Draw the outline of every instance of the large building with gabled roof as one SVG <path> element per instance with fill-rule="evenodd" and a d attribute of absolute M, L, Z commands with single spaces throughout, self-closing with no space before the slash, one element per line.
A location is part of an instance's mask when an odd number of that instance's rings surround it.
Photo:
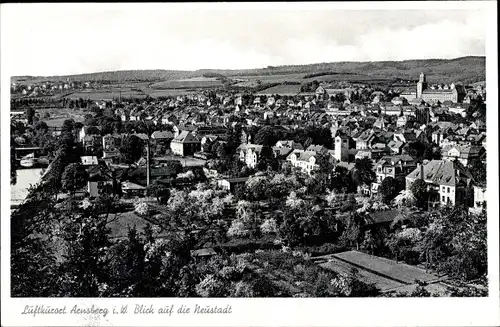
<path fill-rule="evenodd" d="M 189 131 L 183 131 L 171 141 L 170 147 L 173 153 L 177 155 L 184 156 L 190 155 L 201 150 L 201 144 L 200 140 Z"/>
<path fill-rule="evenodd" d="M 419 100 L 420 99 L 426 102 L 431 103 L 439 102 L 450 101 L 454 103 L 462 102 L 464 99 L 466 94 L 463 85 L 455 84 L 453 83 L 449 85 L 439 85 L 435 86 L 433 85 L 429 86 L 427 82 L 425 74 L 422 72 L 419 77 L 419 80 L 416 86 L 416 89 L 411 91 L 407 91 L 400 94 L 400 97 L 407 99 L 409 101 Z"/>
<path fill-rule="evenodd" d="M 473 178 L 470 172 L 459 162 L 455 162 L 444 160 L 432 160 L 426 163 L 417 165 L 417 168 L 410 173 L 406 178 L 406 189 L 409 190 L 413 182 L 418 179 L 424 180 L 428 187 L 429 197 L 429 206 L 450 205 L 471 205 L 473 198 Z"/>

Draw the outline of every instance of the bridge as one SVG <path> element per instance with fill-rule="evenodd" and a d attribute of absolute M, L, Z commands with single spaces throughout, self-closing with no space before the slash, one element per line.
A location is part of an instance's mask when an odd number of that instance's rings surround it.
<path fill-rule="evenodd" d="M 42 148 L 40 147 L 18 147 L 20 148 L 15 148 L 15 159 L 17 160 L 21 160 L 23 157 L 32 153 L 34 153 L 35 158 L 38 158 L 40 153 L 41 153 Z"/>

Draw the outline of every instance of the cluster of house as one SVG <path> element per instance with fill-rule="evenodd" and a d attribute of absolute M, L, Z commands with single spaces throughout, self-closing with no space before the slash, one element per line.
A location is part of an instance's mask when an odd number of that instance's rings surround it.
<path fill-rule="evenodd" d="M 99 86 L 98 83 L 89 81 L 85 82 L 75 81 L 71 81 L 69 78 L 65 81 L 53 81 L 55 82 L 48 81 L 31 83 L 17 82 L 11 82 L 11 90 L 12 94 L 17 94 L 30 97 L 36 97 L 46 95 L 50 95 L 57 92 L 80 89 L 85 89 L 96 88 Z"/>

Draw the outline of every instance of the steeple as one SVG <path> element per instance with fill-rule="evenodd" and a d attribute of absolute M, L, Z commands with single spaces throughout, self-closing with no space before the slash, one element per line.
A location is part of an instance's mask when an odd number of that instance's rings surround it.
<path fill-rule="evenodd" d="M 417 84 L 417 88 L 416 92 L 417 94 L 417 98 L 420 99 L 422 98 L 422 94 L 425 89 L 427 89 L 427 85 L 426 78 L 423 72 L 421 72 L 419 77 L 419 81 Z"/>

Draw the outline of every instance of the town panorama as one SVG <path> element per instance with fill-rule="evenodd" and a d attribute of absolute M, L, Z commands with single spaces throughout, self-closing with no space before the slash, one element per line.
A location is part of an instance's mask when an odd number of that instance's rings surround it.
<path fill-rule="evenodd" d="M 484 57 L 465 57 L 449 60 L 419 60 L 399 62 L 303 65 L 246 70 L 154 71 L 123 71 L 52 77 L 11 77 L 11 291 L 12 297 L 388 297 L 487 296 L 486 179 L 486 94 Z"/>

